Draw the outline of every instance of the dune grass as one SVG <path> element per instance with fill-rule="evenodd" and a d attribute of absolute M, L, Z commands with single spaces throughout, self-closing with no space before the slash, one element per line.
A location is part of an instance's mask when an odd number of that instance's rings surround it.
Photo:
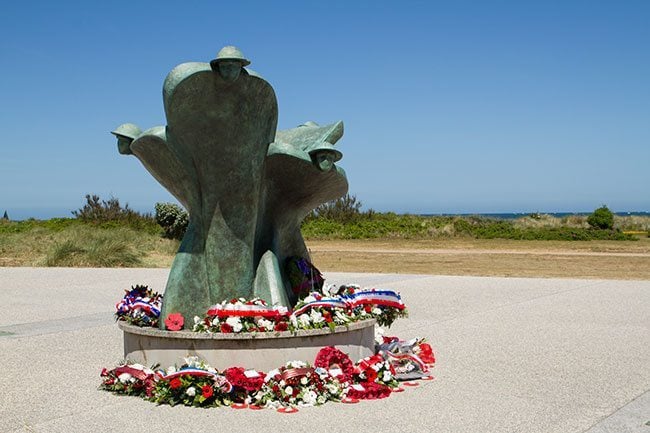
<path fill-rule="evenodd" d="M 74 219 L 59 219 L 44 221 L 31 220 L 18 222 L 0 222 L 0 266 L 53 266 L 76 267 L 151 267 L 168 266 L 178 247 L 178 241 L 163 239 L 159 232 L 128 227 L 115 227 L 87 224 Z"/>

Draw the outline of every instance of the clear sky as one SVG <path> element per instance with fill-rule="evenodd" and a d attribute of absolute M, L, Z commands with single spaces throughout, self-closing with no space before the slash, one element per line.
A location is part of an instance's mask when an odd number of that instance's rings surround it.
<path fill-rule="evenodd" d="M 23 1 L 4 2 L 0 8 L 0 212 L 7 210 L 11 218 L 70 216 L 70 211 L 83 206 L 85 193 L 116 197 L 138 210 L 151 211 L 156 202 L 174 200 L 133 157 L 119 155 L 111 129 L 124 122 L 134 122 L 144 129 L 165 123 L 161 91 L 164 78 L 175 65 L 189 61 L 210 61 L 223 45 L 237 45 L 252 62 L 251 67 L 273 84 L 279 103 L 279 129 L 292 128 L 310 119 L 323 124 L 343 119 L 347 131 L 336 146 L 345 154 L 339 164 L 347 171 L 350 189 L 367 207 L 382 211 L 425 213 L 590 211 L 604 203 L 616 211 L 650 211 L 650 2 L 646 1 L 387 1 L 119 1 Z"/>

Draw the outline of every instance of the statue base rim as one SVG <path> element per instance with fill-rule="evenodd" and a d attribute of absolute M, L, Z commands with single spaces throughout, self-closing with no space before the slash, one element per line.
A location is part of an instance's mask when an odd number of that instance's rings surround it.
<path fill-rule="evenodd" d="M 303 330 L 295 332 L 215 333 L 200 333 L 189 331 L 168 331 L 155 328 L 144 328 L 118 321 L 118 327 L 124 332 L 124 356 L 126 360 L 149 366 L 157 364 L 164 368 L 174 365 L 180 366 L 188 356 L 197 356 L 211 366 L 220 370 L 232 367 L 242 367 L 266 372 L 282 366 L 288 361 L 297 360 L 312 363 L 321 347 L 333 346 L 348 354 L 353 362 L 374 354 L 374 334 L 375 318 L 352 323 L 347 326 L 337 326 L 333 331 L 328 328 Z"/>

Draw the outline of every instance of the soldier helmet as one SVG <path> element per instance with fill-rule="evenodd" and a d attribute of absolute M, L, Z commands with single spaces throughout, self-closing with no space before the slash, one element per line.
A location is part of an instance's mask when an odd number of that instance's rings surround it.
<path fill-rule="evenodd" d="M 134 124 L 130 123 L 126 123 L 118 126 L 115 130 L 111 131 L 112 134 L 118 137 L 125 137 L 133 140 L 137 138 L 142 132 L 139 127 Z"/>
<path fill-rule="evenodd" d="M 243 66 L 248 66 L 251 62 L 245 58 L 241 50 L 234 46 L 224 46 L 218 53 L 216 58 L 210 62 L 211 66 L 215 67 L 218 62 L 228 60 L 235 60 L 241 62 Z"/>
<path fill-rule="evenodd" d="M 342 157 L 342 153 L 334 147 L 331 143 L 327 142 L 323 142 L 310 149 L 308 153 L 312 156 L 316 155 L 317 153 L 324 152 L 328 152 L 334 155 L 334 162 L 339 161 Z"/>

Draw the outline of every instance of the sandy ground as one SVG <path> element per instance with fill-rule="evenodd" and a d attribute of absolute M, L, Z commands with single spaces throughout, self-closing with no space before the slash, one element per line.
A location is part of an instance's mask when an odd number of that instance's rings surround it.
<path fill-rule="evenodd" d="M 328 283 L 351 283 L 399 290 L 409 308 L 410 318 L 398 320 L 387 333 L 405 338 L 427 337 L 437 354 L 436 379 L 384 400 L 348 405 L 332 403 L 285 416 L 272 411 L 238 411 L 226 408 L 208 409 L 160 406 L 135 398 L 117 396 L 98 390 L 100 369 L 115 365 L 122 353 L 122 336 L 111 318 L 116 301 L 127 287 L 140 282 L 161 290 L 169 272 L 162 269 L 0 268 L 0 366 L 0 432 L 64 432 L 221 431 L 344 432 L 583 433 L 648 433 L 650 417 L 650 281 L 468 277 L 401 274 L 326 273 Z"/>
<path fill-rule="evenodd" d="M 321 269 L 328 271 L 397 273 L 456 275 L 577 278 L 638 279 L 650 279 L 650 240 L 643 238 L 636 242 L 594 241 L 586 242 L 512 241 L 502 240 L 484 240 L 414 241 L 410 240 L 326 241 L 309 241 L 308 245 L 313 262 Z"/>

